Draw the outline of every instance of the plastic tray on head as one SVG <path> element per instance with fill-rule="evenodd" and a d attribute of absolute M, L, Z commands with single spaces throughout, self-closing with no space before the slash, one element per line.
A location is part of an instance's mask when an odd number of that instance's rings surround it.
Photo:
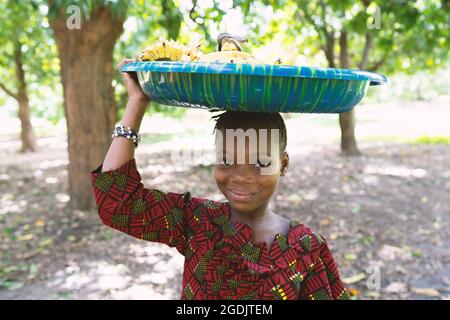
<path fill-rule="evenodd" d="M 184 107 L 223 110 L 269 112 L 322 113 L 340 113 L 348 111 L 355 107 L 364 97 L 369 86 L 387 84 L 387 78 L 379 73 L 347 69 L 319 68 L 300 66 L 260 64 L 243 64 L 211 62 L 153 61 L 147 62 L 133 62 L 122 66 L 122 72 L 137 72 L 140 85 L 146 95 L 151 99 L 161 104 Z"/>

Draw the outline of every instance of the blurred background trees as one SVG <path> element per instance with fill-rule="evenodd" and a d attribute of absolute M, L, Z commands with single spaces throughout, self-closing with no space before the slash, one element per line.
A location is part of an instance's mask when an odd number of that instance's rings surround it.
<path fill-rule="evenodd" d="M 381 72 L 389 75 L 403 70 L 411 74 L 421 69 L 434 69 L 447 61 L 448 56 L 449 20 L 450 6 L 448 1 L 412 1 L 328 0 L 298 1 L 280 0 L 260 1 L 265 6 L 271 6 L 275 12 L 283 11 L 286 24 L 290 26 L 283 31 L 286 43 L 296 43 L 300 54 L 306 55 L 310 52 L 320 52 L 326 65 L 331 68 L 348 68 Z M 339 115 L 341 134 L 341 149 L 346 155 L 359 155 L 355 135 L 355 109 Z M 258 19 L 258 2 L 236 0 L 235 4 L 241 6 L 248 23 Z M 273 22 L 273 30 L 267 33 L 274 36 L 281 26 Z"/>
<path fill-rule="evenodd" d="M 0 1 L 0 91 L 15 100 L 18 106 L 17 114 L 21 124 L 21 152 L 35 151 L 37 147 L 36 138 L 31 121 L 31 107 L 36 105 L 29 102 L 31 98 L 38 100 L 43 98 L 39 91 L 42 87 L 53 90 L 57 81 L 58 62 L 55 58 L 55 52 L 52 41 L 45 15 L 40 12 L 38 6 L 33 2 L 23 1 Z"/>
<path fill-rule="evenodd" d="M 161 1 L 157 7 L 152 1 L 129 2 L 124 0 L 114 1 L 66 1 L 48 1 L 49 21 L 58 47 L 61 70 L 61 79 L 64 91 L 64 104 L 68 130 L 69 176 L 69 187 L 72 207 L 87 209 L 92 206 L 92 200 L 89 195 L 90 183 L 86 177 L 86 173 L 93 169 L 93 165 L 101 163 L 110 144 L 110 135 L 117 120 L 117 106 L 113 83 L 115 75 L 114 50 L 121 35 L 129 12 L 132 17 L 141 17 L 146 21 L 152 15 L 152 22 L 142 28 L 120 46 L 118 61 L 121 57 L 135 55 L 140 51 L 139 44 L 146 41 L 145 37 L 157 28 L 164 29 L 169 37 L 177 38 L 182 19 L 180 12 L 172 1 Z M 76 19 L 77 11 L 71 12 L 71 8 L 80 8 L 80 27 L 72 29 L 68 27 L 72 18 Z M 126 102 L 126 94 L 123 89 L 118 99 L 123 107 Z M 144 35 L 142 41 L 138 42 L 135 38 Z M 116 78 L 116 85 L 120 81 Z"/>
<path fill-rule="evenodd" d="M 116 42 L 123 31 L 123 26 L 127 13 L 127 1 L 48 1 L 48 13 L 50 25 L 53 32 L 58 49 L 64 98 L 64 105 L 67 124 L 69 165 L 69 192 L 71 196 L 71 204 L 77 208 L 89 208 L 92 204 L 87 192 L 90 187 L 90 183 L 85 174 L 90 171 L 94 163 L 100 163 L 106 153 L 110 140 L 110 136 L 117 118 L 117 109 L 112 82 L 114 75 L 113 53 Z M 72 26 L 70 19 L 72 13 L 74 21 Z M 70 8 L 76 9 L 71 13 Z M 80 7 L 79 13 L 75 10 Z M 77 18 L 79 22 L 77 27 Z"/>
<path fill-rule="evenodd" d="M 444 0 L 416 1 L 397 0 L 391 1 L 312 0 L 308 1 L 281 0 L 187 1 L 159 1 L 141 0 L 132 2 L 102 0 L 94 1 L 42 0 L 22 1 L 3 1 L 0 5 L 0 87 L 4 94 L 0 99 L 5 105 L 9 96 L 18 103 L 21 125 L 22 151 L 33 150 L 37 147 L 30 117 L 51 119 L 53 123 L 63 118 L 67 126 L 69 165 L 68 174 L 71 205 L 76 208 L 90 208 L 93 204 L 87 173 L 101 162 L 110 143 L 110 134 L 125 105 L 127 97 L 115 67 L 121 58 L 135 56 L 149 43 L 161 36 L 187 43 L 199 35 L 207 41 L 204 51 L 216 50 L 216 36 L 221 32 L 235 33 L 250 39 L 246 49 L 266 61 L 274 61 L 279 56 L 286 64 L 373 70 L 390 76 L 396 74 L 417 75 L 415 93 L 420 99 L 429 86 L 427 73 L 448 65 L 450 3 Z M 341 134 L 341 149 L 344 154 L 359 155 L 355 133 L 355 115 L 352 111 L 339 115 Z M 150 112 L 159 112 L 172 117 L 182 117 L 186 109 L 161 106 L 154 102 Z M 80 28 L 69 29 L 68 24 L 74 13 L 69 7 L 74 5 L 79 8 Z M 48 96 L 61 97 L 60 102 Z"/>

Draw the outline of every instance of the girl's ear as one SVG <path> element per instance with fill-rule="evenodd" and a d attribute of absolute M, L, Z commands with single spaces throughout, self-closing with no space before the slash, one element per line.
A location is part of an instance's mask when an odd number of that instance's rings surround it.
<path fill-rule="evenodd" d="M 281 160 L 280 176 L 284 176 L 286 173 L 287 169 L 289 165 L 289 156 L 287 152 L 285 151 Z"/>

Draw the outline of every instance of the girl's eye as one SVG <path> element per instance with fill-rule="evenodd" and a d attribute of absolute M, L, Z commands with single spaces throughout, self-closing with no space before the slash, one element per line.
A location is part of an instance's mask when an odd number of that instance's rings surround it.
<path fill-rule="evenodd" d="M 270 166 L 271 165 L 271 161 L 269 160 L 262 160 L 262 161 L 258 159 L 256 164 L 254 165 L 261 168 L 265 168 Z M 223 158 L 221 164 L 225 166 L 230 166 L 234 165 L 233 161 L 228 161 L 228 163 L 226 158 Z"/>
<path fill-rule="evenodd" d="M 258 159 L 257 162 L 257 166 L 263 168 L 269 167 L 271 165 L 271 161 L 269 160 L 262 161 Z"/>
<path fill-rule="evenodd" d="M 232 161 L 228 162 L 227 163 L 227 159 L 225 158 L 223 158 L 222 161 L 221 165 L 222 164 L 226 166 L 234 165 L 233 164 L 233 162 Z"/>

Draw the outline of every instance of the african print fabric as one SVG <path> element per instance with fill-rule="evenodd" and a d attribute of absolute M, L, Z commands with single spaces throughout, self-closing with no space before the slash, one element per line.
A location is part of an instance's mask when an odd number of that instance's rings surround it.
<path fill-rule="evenodd" d="M 246 224 L 230 220 L 230 202 L 218 202 L 207 199 L 191 197 L 191 192 L 176 193 L 144 188 L 134 158 L 115 170 L 101 172 L 101 166 L 91 172 L 91 180 L 100 218 L 105 225 L 139 239 L 163 243 L 178 250 L 185 257 L 181 296 L 182 300 L 199 299 L 262 299 L 266 300 L 327 299 L 349 299 L 350 297 L 340 278 L 338 269 L 325 239 L 297 220 L 290 221 L 289 231 L 286 236 L 277 235 L 269 250 L 266 243 L 254 243 L 251 228 Z"/>

